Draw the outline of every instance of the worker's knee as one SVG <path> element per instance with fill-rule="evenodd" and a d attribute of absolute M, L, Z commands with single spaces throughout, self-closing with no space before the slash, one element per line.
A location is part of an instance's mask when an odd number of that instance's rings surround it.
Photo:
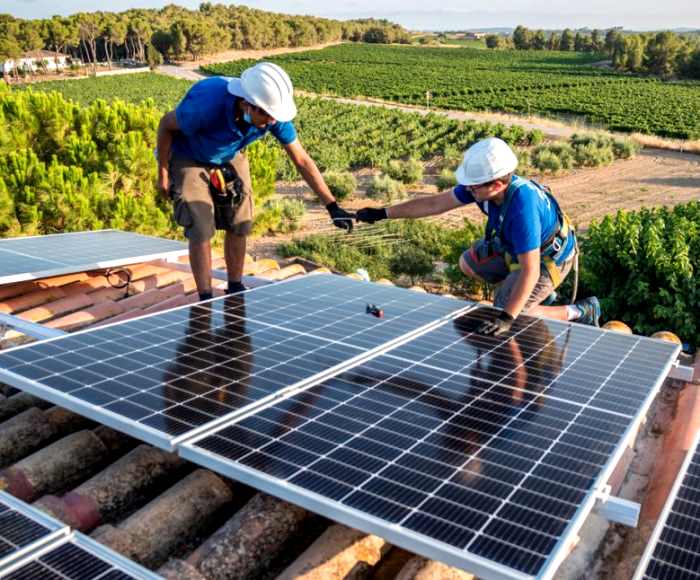
<path fill-rule="evenodd" d="M 464 255 L 461 255 L 459 261 L 459 266 L 462 273 L 469 277 L 480 280 L 482 278 L 474 272 L 465 259 Z"/>

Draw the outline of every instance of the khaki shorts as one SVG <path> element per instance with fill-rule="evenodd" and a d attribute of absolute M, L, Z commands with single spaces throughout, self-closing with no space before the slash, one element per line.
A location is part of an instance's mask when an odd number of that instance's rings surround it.
<path fill-rule="evenodd" d="M 214 205 L 209 188 L 209 171 L 213 166 L 194 161 L 180 156 L 172 155 L 169 169 L 170 181 L 170 196 L 174 204 L 174 220 L 182 226 L 188 239 L 197 242 L 203 242 L 213 238 L 215 231 Z M 254 209 L 249 164 L 244 152 L 240 152 L 229 162 L 243 182 L 244 198 L 232 215 L 231 223 L 224 229 L 238 235 L 248 235 L 252 229 Z"/>
<path fill-rule="evenodd" d="M 506 305 L 510 297 L 512 290 L 520 275 L 520 270 L 510 271 L 503 256 L 498 254 L 485 255 L 485 244 L 483 239 L 477 242 L 467 251 L 462 255 L 463 259 L 475 274 L 487 282 L 498 285 L 494 299 L 494 306 L 502 308 Z M 545 268 L 541 268 L 540 275 L 534 288 L 527 301 L 523 310 L 524 314 L 529 309 L 540 304 L 555 290 L 556 286 Z M 573 265 L 573 257 L 558 266 L 561 282 L 567 276 Z"/>

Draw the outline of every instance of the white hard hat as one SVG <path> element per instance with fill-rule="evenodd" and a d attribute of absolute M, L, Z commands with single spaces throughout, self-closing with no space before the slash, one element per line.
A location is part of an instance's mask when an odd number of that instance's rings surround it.
<path fill-rule="evenodd" d="M 262 109 L 276 120 L 282 122 L 291 121 L 296 115 L 297 109 L 293 99 L 293 86 L 290 78 L 282 68 L 272 63 L 262 62 L 243 71 L 239 80 L 235 78 L 230 80 L 228 86 L 228 92 L 241 97 L 250 103 Z"/>
<path fill-rule="evenodd" d="M 456 171 L 456 178 L 459 183 L 467 186 L 484 184 L 514 172 L 518 164 L 518 160 L 514 152 L 503 140 L 496 138 L 487 138 L 476 143 L 466 150 L 463 161 Z"/>

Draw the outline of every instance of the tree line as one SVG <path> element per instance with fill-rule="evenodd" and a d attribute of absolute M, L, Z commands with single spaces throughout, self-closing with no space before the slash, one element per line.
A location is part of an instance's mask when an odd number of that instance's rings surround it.
<path fill-rule="evenodd" d="M 485 43 L 488 48 L 512 48 L 520 50 L 552 50 L 597 53 L 612 60 L 613 67 L 620 71 L 656 75 L 666 78 L 691 78 L 700 79 L 700 38 L 696 35 L 682 35 L 670 31 L 639 33 L 628 33 L 616 28 L 605 31 L 593 30 L 590 33 L 565 29 L 560 33 L 541 30 L 531 30 L 524 26 L 517 26 L 510 37 L 491 34 L 486 36 Z"/>
<path fill-rule="evenodd" d="M 127 59 L 142 62 L 153 59 L 198 59 L 204 55 L 229 49 L 256 49 L 306 46 L 343 40 L 386 43 L 410 41 L 408 32 L 398 25 L 385 20 L 369 19 L 342 21 L 306 16 L 294 16 L 263 11 L 242 6 L 214 4 L 204 1 L 196 11 L 170 4 L 162 9 L 133 9 L 119 13 L 105 12 L 79 13 L 64 17 L 56 16 L 48 19 L 26 20 L 0 13 L 0 61 L 19 58 L 26 52 L 42 49 L 58 52 L 90 64 L 105 62 L 110 66 L 114 60 Z"/>

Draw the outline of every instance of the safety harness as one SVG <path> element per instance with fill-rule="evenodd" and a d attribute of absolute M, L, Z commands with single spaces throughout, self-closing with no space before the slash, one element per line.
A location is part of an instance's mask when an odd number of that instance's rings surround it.
<path fill-rule="evenodd" d="M 540 247 L 541 262 L 551 278 L 555 288 L 559 286 L 562 280 L 557 263 L 565 254 L 567 247 L 569 236 L 574 236 L 574 242 L 573 251 L 575 255 L 578 251 L 574 229 L 568 217 L 562 210 L 548 187 L 544 186 L 533 180 L 529 180 L 554 204 L 558 218 L 558 225 L 554 232 Z M 494 251 L 504 256 L 505 261 L 510 271 L 516 271 L 522 266 L 517 262 L 517 258 L 506 251 L 502 240 L 505 220 L 510 206 L 516 192 L 529 181 L 516 176 L 511 183 L 505 193 L 504 201 L 500 208 L 497 224 L 493 225 L 488 221 L 485 236 L 486 242 L 490 244 Z"/>

